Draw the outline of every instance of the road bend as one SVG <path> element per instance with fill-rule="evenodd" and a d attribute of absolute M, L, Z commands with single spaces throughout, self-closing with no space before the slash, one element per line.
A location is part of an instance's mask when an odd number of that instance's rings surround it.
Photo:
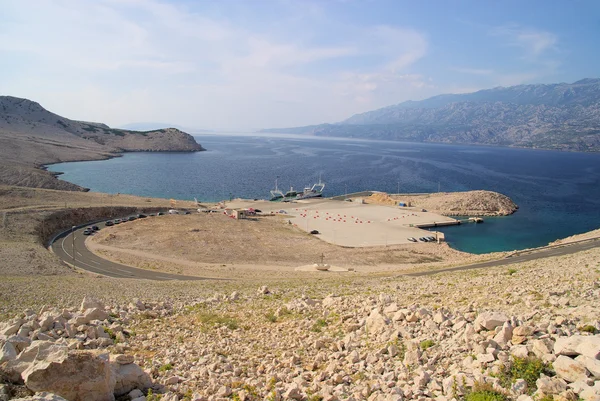
<path fill-rule="evenodd" d="M 591 249 L 600 246 L 600 239 L 596 239 L 586 240 L 574 243 L 560 245 L 536 250 L 522 251 L 502 259 L 489 261 L 443 269 L 411 273 L 405 274 L 405 276 L 410 276 L 415 277 L 431 275 L 440 273 L 476 269 L 490 267 L 506 266 L 514 264 L 526 262 L 534 260 L 571 254 Z"/>
<path fill-rule="evenodd" d="M 110 277 L 117 278 L 144 279 L 161 281 L 178 280 L 205 280 L 211 278 L 173 274 L 137 268 L 113 262 L 100 257 L 92 252 L 86 247 L 85 240 L 87 236 L 83 234 L 85 228 L 96 225 L 100 228 L 105 228 L 104 223 L 93 223 L 61 234 L 55 238 L 51 245 L 52 251 L 64 261 L 78 268 L 94 273 Z"/>

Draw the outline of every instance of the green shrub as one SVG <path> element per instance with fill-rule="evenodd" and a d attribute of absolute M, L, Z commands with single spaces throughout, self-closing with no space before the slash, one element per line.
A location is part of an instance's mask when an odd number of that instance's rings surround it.
<path fill-rule="evenodd" d="M 173 369 L 173 368 L 172 364 L 168 363 L 163 365 L 157 370 L 160 372 L 165 372 Z"/>
<path fill-rule="evenodd" d="M 517 269 L 511 268 L 508 269 L 508 274 L 511 275 L 515 274 L 517 271 Z"/>
<path fill-rule="evenodd" d="M 326 320 L 321 318 L 320 318 L 316 320 L 311 329 L 312 331 L 317 332 L 321 332 L 323 327 L 326 327 L 328 324 Z"/>
<path fill-rule="evenodd" d="M 420 348 L 423 350 L 425 350 L 434 346 L 435 344 L 433 340 L 427 339 L 429 340 L 425 340 L 420 343 Z"/>
<path fill-rule="evenodd" d="M 582 332 L 587 332 L 593 334 L 597 333 L 595 332 L 597 331 L 595 326 L 591 325 L 586 325 L 578 329 Z"/>
<path fill-rule="evenodd" d="M 493 387 L 489 384 L 475 383 L 472 391 L 468 393 L 465 397 L 465 401 L 507 401 L 507 397 L 503 394 L 493 389 Z"/>
<path fill-rule="evenodd" d="M 231 330 L 235 330 L 239 327 L 238 323 L 234 318 L 227 316 L 221 316 L 214 313 L 198 313 L 197 317 L 200 322 L 205 325 L 212 326 L 217 325 L 221 325 L 225 326 Z"/>
<path fill-rule="evenodd" d="M 537 389 L 536 382 L 540 377 L 542 373 L 550 376 L 554 375 L 549 364 L 544 363 L 541 359 L 532 357 L 530 358 L 522 358 L 514 357 L 509 369 L 503 366 L 498 377 L 502 386 L 505 388 L 509 388 L 517 379 L 524 379 L 527 383 L 529 393 L 532 394 Z"/>
<path fill-rule="evenodd" d="M 277 321 L 277 317 L 274 312 L 270 311 L 269 312 L 265 314 L 265 316 L 269 322 L 275 323 Z"/>

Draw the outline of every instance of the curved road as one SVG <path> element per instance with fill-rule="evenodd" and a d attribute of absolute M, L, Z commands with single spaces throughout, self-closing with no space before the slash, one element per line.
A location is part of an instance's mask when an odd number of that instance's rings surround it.
<path fill-rule="evenodd" d="M 180 275 L 136 268 L 112 262 L 102 258 L 88 250 L 85 244 L 86 237 L 83 233 L 86 227 L 96 225 L 101 228 L 105 227 L 104 223 L 94 223 L 75 229 L 72 234 L 71 231 L 65 232 L 56 237 L 51 245 L 52 251 L 64 261 L 79 268 L 95 273 L 114 278 L 125 278 L 146 279 L 163 281 L 170 280 L 204 280 L 209 278 Z"/>
<path fill-rule="evenodd" d="M 570 254 L 594 248 L 600 246 L 600 239 L 596 238 L 588 240 L 539 249 L 518 252 L 514 255 L 505 258 L 472 264 L 437 270 L 428 271 L 405 274 L 407 276 L 417 277 L 422 276 L 431 275 L 439 273 L 475 269 L 489 267 L 494 267 L 519 263 L 545 258 Z"/>
<path fill-rule="evenodd" d="M 51 245 L 53 252 L 66 262 L 79 268 L 95 273 L 114 278 L 127 278 L 146 279 L 163 281 L 168 280 L 205 280 L 210 278 L 172 274 L 136 268 L 112 262 L 102 258 L 88 250 L 85 244 L 86 236 L 82 234 L 85 228 L 95 224 L 103 229 L 105 223 L 95 223 L 83 226 L 73 231 L 64 232 L 55 238 Z M 507 258 L 443 269 L 404 274 L 400 276 L 409 276 L 416 277 L 430 275 L 439 273 L 515 264 L 543 258 L 570 254 L 600 246 L 600 238 L 583 241 L 535 250 L 521 252 Z"/>

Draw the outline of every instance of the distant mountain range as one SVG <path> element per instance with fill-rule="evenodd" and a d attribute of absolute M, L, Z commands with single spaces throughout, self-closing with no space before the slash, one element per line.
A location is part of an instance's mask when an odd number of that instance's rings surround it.
<path fill-rule="evenodd" d="M 111 128 L 105 124 L 72 120 L 53 113 L 45 109 L 39 104 L 30 100 L 9 96 L 0 96 L 0 185 L 13 185 L 60 189 L 81 190 L 82 188 L 70 183 L 56 180 L 53 175 L 41 169 L 41 165 L 67 161 L 107 159 L 126 151 L 160 151 L 191 152 L 204 150 L 192 136 L 175 128 L 165 128 L 142 131 L 135 131 Z"/>
<path fill-rule="evenodd" d="M 501 87 L 465 94 L 444 94 L 420 101 L 409 101 L 376 110 L 355 115 L 339 123 L 290 128 L 267 129 L 260 132 L 282 133 L 404 141 L 491 145 L 582 151 L 600 151 L 600 79 L 585 79 L 572 83 L 521 85 L 506 88 Z"/>

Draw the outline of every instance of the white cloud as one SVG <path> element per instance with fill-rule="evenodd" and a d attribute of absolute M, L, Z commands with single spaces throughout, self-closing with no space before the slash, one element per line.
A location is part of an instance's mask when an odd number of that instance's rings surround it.
<path fill-rule="evenodd" d="M 546 53 L 550 50 L 555 50 L 558 42 L 558 37 L 553 33 L 546 31 L 514 25 L 506 25 L 508 26 L 497 27 L 491 30 L 492 35 L 504 37 L 508 40 L 508 44 L 523 49 L 525 57 L 530 59 L 535 60 Z"/>
<path fill-rule="evenodd" d="M 390 26 L 350 27 L 344 35 L 308 39 L 302 36 L 284 38 L 264 28 L 260 31 L 200 12 L 189 5 L 162 2 L 158 0 L 101 0 L 90 2 L 75 0 L 37 0 L 34 8 L 30 2 L 11 2 L 3 9 L 4 19 L 9 20 L 0 32 L 0 57 L 14 64 L 11 74 L 0 77 L 0 86 L 13 95 L 32 98 L 53 111 L 71 118 L 93 120 L 115 125 L 136 121 L 160 120 L 184 125 L 210 128 L 287 126 L 341 120 L 356 112 L 397 102 L 399 94 L 410 97 L 426 85 L 425 77 L 409 73 L 409 69 L 427 54 L 428 39 L 416 30 Z M 316 3 L 306 10 L 306 17 L 323 18 L 323 10 Z M 348 68 L 350 57 L 369 61 L 354 69 Z"/>

